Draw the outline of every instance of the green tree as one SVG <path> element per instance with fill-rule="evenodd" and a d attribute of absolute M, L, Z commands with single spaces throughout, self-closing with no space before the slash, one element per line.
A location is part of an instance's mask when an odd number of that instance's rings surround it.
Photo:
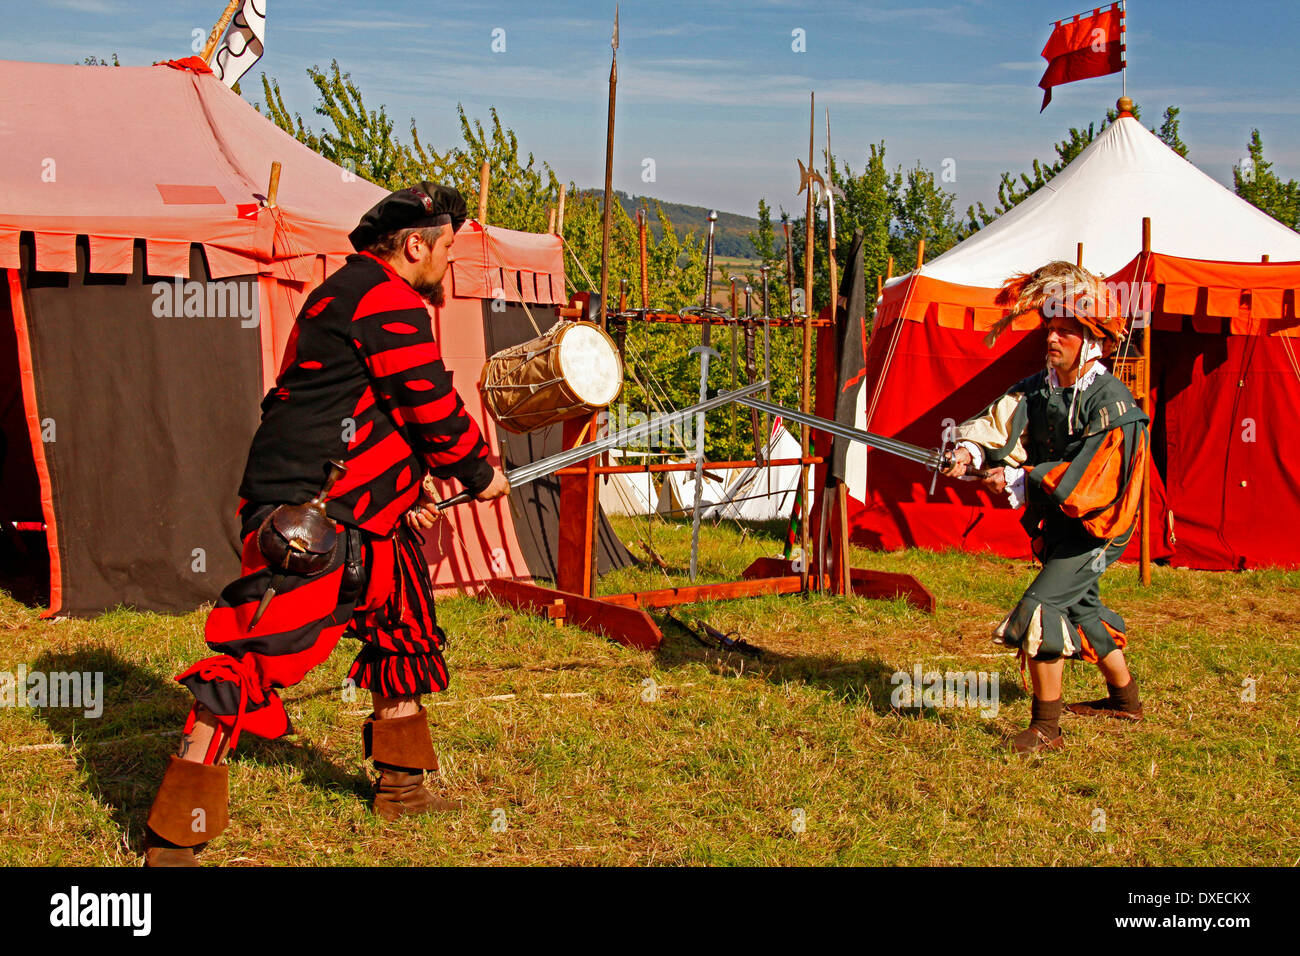
<path fill-rule="evenodd" d="M 1254 129 L 1247 145 L 1248 157 L 1233 168 L 1233 181 L 1236 194 L 1291 229 L 1300 231 L 1300 184 L 1293 179 L 1284 182 L 1273 170 L 1273 164 L 1265 160 L 1261 135 L 1258 129 Z"/>

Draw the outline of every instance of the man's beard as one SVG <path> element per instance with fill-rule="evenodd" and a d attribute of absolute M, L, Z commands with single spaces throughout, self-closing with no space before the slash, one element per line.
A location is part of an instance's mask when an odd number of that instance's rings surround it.
<path fill-rule="evenodd" d="M 434 307 L 440 307 L 444 305 L 445 301 L 445 294 L 441 278 L 435 283 L 422 283 L 413 285 L 414 290 Z"/>

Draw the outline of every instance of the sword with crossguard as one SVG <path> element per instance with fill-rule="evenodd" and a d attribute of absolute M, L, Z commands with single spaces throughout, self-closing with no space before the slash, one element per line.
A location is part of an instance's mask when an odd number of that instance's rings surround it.
<path fill-rule="evenodd" d="M 834 436 L 861 443 L 884 452 L 921 464 L 937 473 L 952 466 L 953 459 L 946 440 L 942 448 L 926 448 L 849 426 L 754 397 L 732 393 L 738 403 L 770 413 L 829 433 Z M 965 474 L 973 477 L 982 478 L 988 477 L 991 470 L 967 468 Z M 931 493 L 935 489 L 932 480 Z"/>
<path fill-rule="evenodd" d="M 521 466 L 506 473 L 505 477 L 512 489 L 552 474 L 561 469 L 586 460 L 608 449 L 632 444 L 644 438 L 681 424 L 694 416 L 755 395 L 770 384 L 765 379 L 732 391 L 724 391 L 695 405 L 668 413 L 631 428 L 616 431 L 605 437 Z M 472 500 L 473 496 L 466 490 L 456 495 L 434 503 L 437 509 L 442 510 Z"/>

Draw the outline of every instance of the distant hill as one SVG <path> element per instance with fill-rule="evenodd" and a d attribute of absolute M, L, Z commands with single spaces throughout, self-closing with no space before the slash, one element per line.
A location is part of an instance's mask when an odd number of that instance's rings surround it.
<path fill-rule="evenodd" d="M 679 235 L 694 231 L 702 237 L 707 236 L 709 208 L 659 200 L 649 197 L 634 196 L 625 192 L 615 191 L 617 197 L 629 215 L 635 217 L 636 211 L 644 206 L 649 212 L 648 220 L 651 231 L 658 237 L 660 230 L 654 210 L 657 201 Z M 758 218 L 719 211 L 715 229 L 715 255 L 750 259 L 757 258 L 757 253 L 749 239 L 749 233 L 758 231 Z M 600 197 L 604 191 L 592 189 L 582 191 Z M 777 246 L 782 246 L 778 223 Z"/>

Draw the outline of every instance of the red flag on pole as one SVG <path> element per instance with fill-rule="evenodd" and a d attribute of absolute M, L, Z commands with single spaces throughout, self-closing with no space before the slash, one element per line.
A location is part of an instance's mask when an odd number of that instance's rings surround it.
<path fill-rule="evenodd" d="M 1052 87 L 1075 81 L 1119 72 L 1125 67 L 1124 12 L 1121 3 L 1116 2 L 1106 9 L 1096 8 L 1089 17 L 1078 13 L 1072 20 L 1058 21 L 1041 54 L 1049 63 L 1038 85 L 1045 91 L 1040 112 L 1051 102 Z"/>

